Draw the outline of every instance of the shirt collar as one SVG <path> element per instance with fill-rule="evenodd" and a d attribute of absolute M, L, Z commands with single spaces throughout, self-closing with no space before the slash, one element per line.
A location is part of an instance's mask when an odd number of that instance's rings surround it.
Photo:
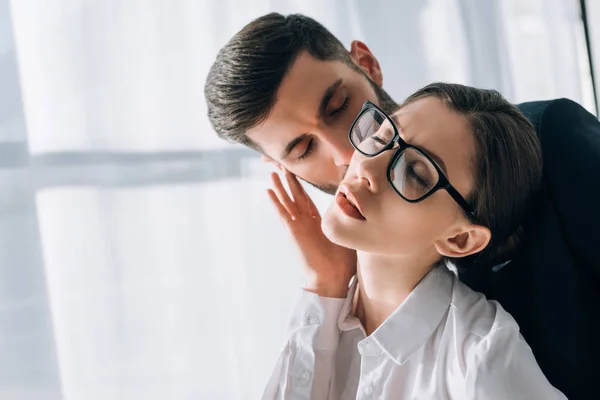
<path fill-rule="evenodd" d="M 384 352 L 398 364 L 404 364 L 412 354 L 427 342 L 440 323 L 449 308 L 452 299 L 453 281 L 453 275 L 444 264 L 435 267 L 425 276 L 402 303 L 370 337 L 382 348 Z M 361 325 L 357 318 L 349 316 L 352 306 L 352 301 L 357 285 L 356 279 L 351 286 L 338 322 L 339 328 L 343 331 L 353 329 Z"/>
<path fill-rule="evenodd" d="M 361 327 L 360 321 L 355 317 L 351 315 L 354 299 L 358 285 L 358 280 L 356 276 L 354 276 L 351 281 L 349 286 L 349 290 L 343 306 L 338 319 L 338 326 L 341 332 L 348 331 L 357 328 Z"/>
<path fill-rule="evenodd" d="M 435 267 L 428 273 L 402 303 L 372 335 L 374 339 L 393 360 L 399 364 L 405 363 L 415 351 L 427 342 L 440 323 L 449 308 L 452 299 L 453 281 L 452 273 L 443 264 Z"/>

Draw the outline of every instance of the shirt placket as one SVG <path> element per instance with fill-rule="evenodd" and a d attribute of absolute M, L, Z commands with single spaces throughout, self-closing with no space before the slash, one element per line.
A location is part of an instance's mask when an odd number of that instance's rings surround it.
<path fill-rule="evenodd" d="M 360 377 L 356 399 L 359 400 L 368 400 L 378 398 L 380 394 L 379 392 L 381 388 L 381 376 L 380 371 L 382 364 L 383 351 L 379 345 L 371 339 L 367 338 L 358 343 L 358 350 L 361 356 Z"/>

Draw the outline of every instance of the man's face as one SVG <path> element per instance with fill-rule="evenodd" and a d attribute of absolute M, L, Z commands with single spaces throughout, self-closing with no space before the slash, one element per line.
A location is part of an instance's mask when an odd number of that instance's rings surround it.
<path fill-rule="evenodd" d="M 326 192 L 333 194 L 346 171 L 354 150 L 348 139 L 349 128 L 366 100 L 378 103 L 378 97 L 372 84 L 364 74 L 339 61 L 320 61 L 305 53 L 301 53 L 295 61 L 278 89 L 276 102 L 265 122 L 249 130 L 246 134 L 260 146 L 271 160 L 283 166 L 292 173 Z M 369 68 L 379 67 L 373 58 L 365 73 L 369 74 Z"/>

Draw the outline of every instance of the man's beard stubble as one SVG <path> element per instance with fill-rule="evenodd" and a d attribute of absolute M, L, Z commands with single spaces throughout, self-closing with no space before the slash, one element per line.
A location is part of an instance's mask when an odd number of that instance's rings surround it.
<path fill-rule="evenodd" d="M 334 196 L 337 191 L 338 187 L 338 185 L 319 185 L 306 180 L 302 178 L 299 179 L 301 179 L 309 184 L 314 187 L 323 192 Z M 342 180 L 345 175 L 347 171 L 348 167 L 347 165 L 345 166 L 346 170 L 343 175 Z"/>

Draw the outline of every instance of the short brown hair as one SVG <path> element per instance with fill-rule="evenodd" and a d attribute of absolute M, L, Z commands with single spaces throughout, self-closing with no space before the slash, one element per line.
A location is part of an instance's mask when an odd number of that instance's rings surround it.
<path fill-rule="evenodd" d="M 478 265 L 491 266 L 509 260 L 517 250 L 522 240 L 523 230 L 521 224 L 527 213 L 531 202 L 541 183 L 542 173 L 542 163 L 541 146 L 534 127 L 515 105 L 511 104 L 498 91 L 479 89 L 458 84 L 434 83 L 419 90 L 405 100 L 404 105 L 424 97 L 433 96 L 442 100 L 449 109 L 466 118 L 473 132 L 476 144 L 475 157 L 472 163 L 474 173 L 474 189 L 466 199 L 474 207 L 475 217 L 474 222 L 489 228 L 492 235 L 491 241 L 482 252 L 463 258 L 450 260 L 461 270 Z"/>

